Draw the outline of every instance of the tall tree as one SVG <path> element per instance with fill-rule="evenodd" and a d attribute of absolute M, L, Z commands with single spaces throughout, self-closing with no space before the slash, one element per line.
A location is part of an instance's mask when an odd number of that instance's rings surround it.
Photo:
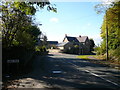
<path fill-rule="evenodd" d="M 38 7 L 41 9 L 42 8 L 47 5 L 47 9 L 50 11 L 51 10 L 55 12 L 56 12 L 56 8 L 55 8 L 51 5 L 49 1 L 45 2 L 6 2 L 2 3 L 0 10 L 2 14 L 1 18 L 2 22 L 0 26 L 2 27 L 2 35 L 3 43 L 3 47 L 9 47 L 13 45 L 14 44 L 19 44 L 23 45 L 28 46 L 28 47 L 33 45 L 36 37 L 41 33 L 37 27 L 38 26 L 33 26 L 32 23 L 33 23 L 32 20 L 32 15 L 34 15 Z"/>
<path fill-rule="evenodd" d="M 112 4 L 99 4 L 95 6 L 95 8 L 97 11 L 97 13 L 100 13 L 105 12 L 105 14 L 103 22 L 101 29 L 101 36 L 103 40 L 104 43 L 106 41 L 106 29 L 108 29 L 108 45 L 109 49 L 116 49 L 119 45 L 120 36 L 119 38 L 120 34 L 119 31 L 120 23 L 119 25 L 120 10 L 120 1 L 117 2 L 117 0 L 113 0 L 115 1 L 110 3 Z M 105 44 L 103 45 L 101 46 L 107 47 L 105 46 L 104 45 L 106 44 L 102 43 L 103 44 Z"/>
<path fill-rule="evenodd" d="M 116 49 L 120 44 L 120 35 L 119 31 L 120 27 L 119 29 L 120 25 L 119 21 L 120 13 L 120 2 L 116 2 L 118 3 L 115 3 L 112 7 L 107 10 L 106 15 L 108 15 L 104 17 L 104 19 L 101 29 L 101 36 L 104 42 L 106 39 L 106 25 L 107 23 L 108 33 L 108 43 L 109 49 Z"/>

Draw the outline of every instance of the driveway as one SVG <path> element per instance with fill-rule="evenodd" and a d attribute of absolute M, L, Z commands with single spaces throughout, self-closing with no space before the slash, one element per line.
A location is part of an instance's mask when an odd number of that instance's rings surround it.
<path fill-rule="evenodd" d="M 116 90 L 120 88 L 120 72 L 117 70 L 103 65 L 97 64 L 92 63 L 87 60 L 83 60 L 75 57 L 78 55 L 63 54 L 58 52 L 50 52 L 49 55 L 45 56 L 37 56 L 33 65 L 34 67 L 33 71 L 30 73 L 26 75 L 22 76 L 18 79 L 17 78 L 18 83 L 14 84 L 13 86 L 9 86 L 9 88 L 13 87 L 18 88 L 41 88 L 48 89 L 46 88 L 56 89 L 62 89 L 66 90 L 70 89 L 74 90 L 79 89 L 77 90 L 84 89 L 101 89 L 103 88 Z"/>

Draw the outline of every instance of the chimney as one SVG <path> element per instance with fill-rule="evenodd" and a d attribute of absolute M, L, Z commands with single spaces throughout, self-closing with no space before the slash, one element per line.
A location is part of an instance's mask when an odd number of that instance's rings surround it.
<path fill-rule="evenodd" d="M 81 37 L 81 35 L 78 36 Z"/>
<path fill-rule="evenodd" d="M 67 37 L 67 34 L 65 34 L 65 37 Z"/>

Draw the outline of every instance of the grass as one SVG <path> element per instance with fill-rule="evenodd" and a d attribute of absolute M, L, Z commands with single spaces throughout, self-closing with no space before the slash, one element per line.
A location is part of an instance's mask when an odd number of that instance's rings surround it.
<path fill-rule="evenodd" d="M 77 56 L 77 58 L 84 59 L 89 59 L 87 60 L 94 59 L 101 60 L 105 60 L 106 58 L 106 56 L 104 55 L 81 55 Z"/>
<path fill-rule="evenodd" d="M 78 56 L 77 57 L 77 58 L 84 59 L 84 60 L 88 60 L 93 63 L 102 64 L 106 65 L 111 66 L 120 70 L 120 68 L 117 63 L 117 66 L 116 63 L 112 63 L 109 59 L 109 61 L 106 61 L 106 56 L 104 55 L 80 55 Z"/>
<path fill-rule="evenodd" d="M 98 56 L 96 55 L 79 55 L 81 56 L 77 56 L 77 58 L 84 59 L 91 59 L 89 57 L 97 58 L 96 57 Z"/>

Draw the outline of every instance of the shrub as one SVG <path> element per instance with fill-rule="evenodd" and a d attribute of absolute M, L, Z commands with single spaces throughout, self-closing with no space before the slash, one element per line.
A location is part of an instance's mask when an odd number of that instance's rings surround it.
<path fill-rule="evenodd" d="M 116 48 L 118 49 L 112 50 L 112 49 L 108 51 L 109 56 L 109 60 L 112 62 L 119 64 L 120 64 L 120 47 Z M 105 55 L 106 55 L 106 54 L 105 53 Z"/>
<path fill-rule="evenodd" d="M 47 51 L 45 46 L 37 46 L 36 45 L 35 50 L 36 53 L 41 55 L 45 53 L 48 53 L 48 51 Z"/>
<path fill-rule="evenodd" d="M 114 56 L 116 61 L 119 63 L 120 63 L 120 46 L 114 50 L 113 55 Z"/>

